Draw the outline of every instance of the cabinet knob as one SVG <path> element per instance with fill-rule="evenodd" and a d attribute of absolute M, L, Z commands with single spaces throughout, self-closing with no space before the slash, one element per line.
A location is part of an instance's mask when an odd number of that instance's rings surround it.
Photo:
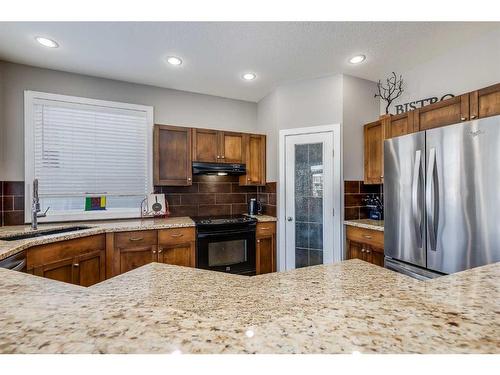
<path fill-rule="evenodd" d="M 465 117 L 461 117 L 461 121 L 465 121 L 468 119 Z"/>
<path fill-rule="evenodd" d="M 220 159 L 220 155 L 217 155 L 217 159 Z"/>
<path fill-rule="evenodd" d="M 471 115 L 470 117 L 471 119 L 475 119 L 476 117 L 476 115 Z"/>
<path fill-rule="evenodd" d="M 226 156 L 221 156 L 222 159 L 226 158 L 224 157 Z"/>
<path fill-rule="evenodd" d="M 153 250 L 152 253 L 155 254 L 156 254 L 156 250 Z"/>
<path fill-rule="evenodd" d="M 249 177 L 248 176 L 247 181 L 251 181 L 251 178 Z"/>
<path fill-rule="evenodd" d="M 370 253 L 370 249 L 369 251 L 367 248 L 366 253 Z"/>
<path fill-rule="evenodd" d="M 158 249 L 158 253 L 162 253 L 162 250 L 164 249 L 160 248 Z"/>
<path fill-rule="evenodd" d="M 187 180 L 190 181 L 193 179 L 190 177 L 188 177 Z"/>
<path fill-rule="evenodd" d="M 76 263 L 72 265 L 75 267 L 79 267 L 79 265 L 80 264 Z"/>
<path fill-rule="evenodd" d="M 260 240 L 257 240 L 257 243 L 260 243 Z"/>

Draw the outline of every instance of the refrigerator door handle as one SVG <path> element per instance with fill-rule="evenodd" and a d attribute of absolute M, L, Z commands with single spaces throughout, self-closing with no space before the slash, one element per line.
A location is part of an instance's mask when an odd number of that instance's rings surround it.
<path fill-rule="evenodd" d="M 422 233 L 421 226 L 422 216 L 421 207 L 418 200 L 419 194 L 418 195 L 419 190 L 421 174 L 421 150 L 417 150 L 415 153 L 415 162 L 413 170 L 412 187 L 412 210 L 413 220 L 417 243 L 418 248 L 422 248 Z"/>
<path fill-rule="evenodd" d="M 427 224 L 428 235 L 429 235 L 430 250 L 436 251 L 436 232 L 437 222 L 435 219 L 435 211 L 436 206 L 435 197 L 435 172 L 436 156 L 436 152 L 435 148 L 431 148 L 429 154 L 429 160 L 427 173 L 426 180 L 427 184 L 426 189 L 426 202 Z"/>

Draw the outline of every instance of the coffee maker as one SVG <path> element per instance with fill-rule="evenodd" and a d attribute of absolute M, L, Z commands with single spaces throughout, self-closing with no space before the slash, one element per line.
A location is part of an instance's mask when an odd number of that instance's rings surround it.
<path fill-rule="evenodd" d="M 248 214 L 250 215 L 254 215 L 261 214 L 262 210 L 262 205 L 256 198 L 252 198 L 248 204 Z"/>

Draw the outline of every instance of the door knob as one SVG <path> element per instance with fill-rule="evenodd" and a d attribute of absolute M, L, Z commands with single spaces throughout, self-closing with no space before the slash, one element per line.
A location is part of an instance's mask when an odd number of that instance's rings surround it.
<path fill-rule="evenodd" d="M 289 216 L 288 218 L 287 216 L 287 221 L 291 222 L 293 219 L 293 218 Z"/>

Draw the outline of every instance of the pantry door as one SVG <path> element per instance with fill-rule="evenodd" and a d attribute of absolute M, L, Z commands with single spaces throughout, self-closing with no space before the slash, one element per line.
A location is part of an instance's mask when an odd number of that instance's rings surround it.
<path fill-rule="evenodd" d="M 335 169 L 334 164 L 334 140 L 335 132 L 331 130 L 325 131 L 315 131 L 313 127 L 309 132 L 298 134 L 284 134 L 284 177 L 282 185 L 284 192 L 283 202 L 285 207 L 279 210 L 284 214 L 281 219 L 284 229 L 284 253 L 286 270 L 333 262 L 335 258 L 341 259 L 341 246 L 335 246 L 334 236 L 336 227 L 341 225 L 335 223 L 335 197 L 340 197 L 341 189 L 335 189 L 334 178 Z M 337 180 L 340 176 L 340 171 L 337 171 Z"/>

